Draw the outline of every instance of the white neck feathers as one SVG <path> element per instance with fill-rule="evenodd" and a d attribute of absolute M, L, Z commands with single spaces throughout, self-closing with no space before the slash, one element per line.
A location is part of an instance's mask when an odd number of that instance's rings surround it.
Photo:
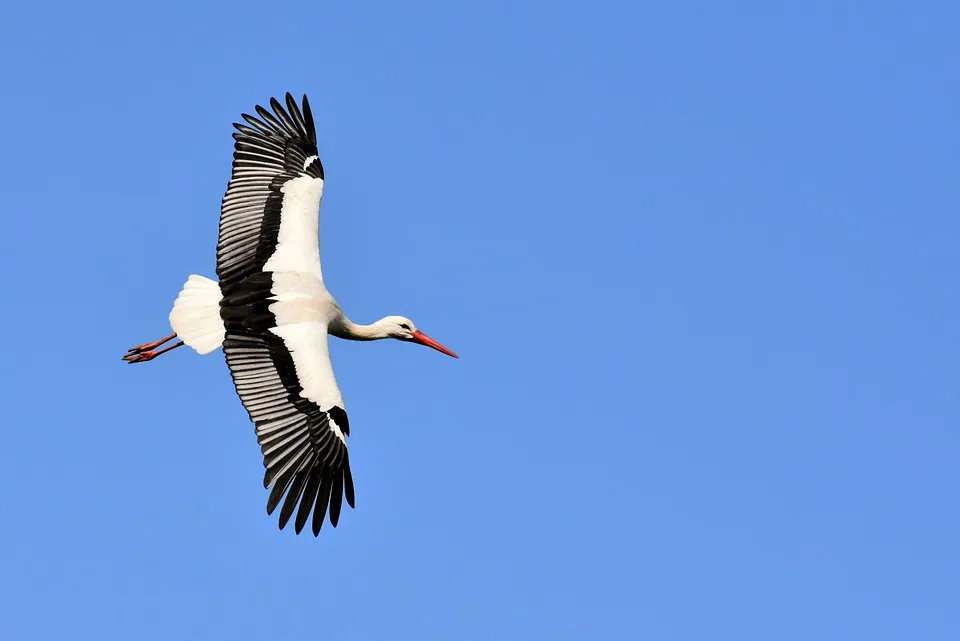
<path fill-rule="evenodd" d="M 382 322 L 385 318 L 370 325 L 359 325 L 354 323 L 344 316 L 334 320 L 329 327 L 329 333 L 340 338 L 361 341 L 376 340 L 392 337 Z"/>

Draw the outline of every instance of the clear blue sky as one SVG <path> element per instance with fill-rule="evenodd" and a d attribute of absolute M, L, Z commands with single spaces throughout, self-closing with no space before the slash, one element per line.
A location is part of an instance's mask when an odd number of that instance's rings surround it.
<path fill-rule="evenodd" d="M 14 3 L 0 22 L 4 298 L 4 526 L 0 531 L 3 637 L 16 641 L 222 639 L 440 640 L 635 639 L 698 641 L 935 641 L 960 638 L 956 607 L 960 603 L 958 245 L 960 237 L 959 4 L 951 2 L 433 2 L 186 3 Z M 188 273 L 213 274 L 219 204 L 230 171 L 231 125 L 241 112 L 288 90 L 312 97 L 327 180 L 322 225 L 324 274 L 343 307 L 359 323 L 400 313 L 461 354 L 460 362 L 412 345 L 333 343 L 333 358 L 350 414 L 357 506 L 318 539 L 281 532 L 265 513 L 261 455 L 220 353 L 203 358 L 182 349 L 147 366 L 129 367 L 119 359 L 128 346 L 166 334 L 168 309 Z"/>

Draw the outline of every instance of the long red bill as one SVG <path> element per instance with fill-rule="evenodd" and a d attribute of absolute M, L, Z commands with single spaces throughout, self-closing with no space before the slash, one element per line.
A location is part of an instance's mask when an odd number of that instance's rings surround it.
<path fill-rule="evenodd" d="M 459 358 L 457 354 L 445 347 L 422 332 L 418 330 L 413 333 L 412 338 L 413 341 L 432 348 L 454 358 Z"/>

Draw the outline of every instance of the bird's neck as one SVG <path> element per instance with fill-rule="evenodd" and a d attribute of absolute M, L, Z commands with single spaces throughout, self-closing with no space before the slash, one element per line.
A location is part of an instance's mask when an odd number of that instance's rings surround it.
<path fill-rule="evenodd" d="M 332 323 L 329 328 L 329 333 L 340 338 L 352 340 L 362 341 L 383 339 L 388 337 L 387 333 L 383 329 L 379 322 L 368 325 L 360 325 L 354 323 L 343 315 Z"/>

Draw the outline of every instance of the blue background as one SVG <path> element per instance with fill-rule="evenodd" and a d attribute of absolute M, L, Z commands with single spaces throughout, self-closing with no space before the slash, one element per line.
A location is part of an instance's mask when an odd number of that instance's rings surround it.
<path fill-rule="evenodd" d="M 947 2 L 434 2 L 20 3 L 5 8 L 0 27 L 4 303 L 4 525 L 0 534 L 4 639 L 586 639 L 867 641 L 960 639 L 960 519 L 957 515 L 960 356 L 958 283 L 960 4 Z M 281 532 L 265 513 L 260 451 L 219 352 L 204 358 L 182 349 L 135 369 L 119 360 L 127 347 L 167 334 L 167 312 L 188 273 L 213 274 L 219 204 L 230 170 L 232 121 L 287 90 L 312 97 L 327 178 L 321 237 L 325 279 L 347 312 L 358 323 L 400 313 L 462 355 L 460 362 L 408 344 L 332 342 L 336 371 L 350 412 L 357 505 L 317 539 Z"/>

